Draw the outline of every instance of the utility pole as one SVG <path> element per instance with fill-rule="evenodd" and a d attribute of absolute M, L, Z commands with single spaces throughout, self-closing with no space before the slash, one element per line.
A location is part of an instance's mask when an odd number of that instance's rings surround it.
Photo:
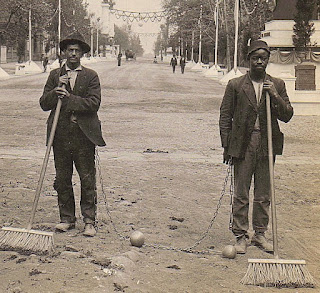
<path fill-rule="evenodd" d="M 199 27 L 199 51 L 198 62 L 201 66 L 202 57 L 201 59 L 202 55 L 202 11 L 203 7 L 201 3 L 200 10 Z"/>
<path fill-rule="evenodd" d="M 97 51 L 96 49 L 97 52 L 96 54 L 98 58 L 99 54 L 99 24 L 100 18 L 97 18 Z"/>
<path fill-rule="evenodd" d="M 214 61 L 215 67 L 217 70 L 218 60 L 218 40 L 219 24 L 219 19 L 218 15 L 219 11 L 219 1 L 218 1 L 215 8 L 215 16 L 216 14 L 215 21 L 216 27 L 215 44 L 215 59 Z"/>
<path fill-rule="evenodd" d="M 224 20 L 226 32 L 226 34 L 227 40 L 226 38 L 227 46 L 226 52 L 227 66 L 227 70 L 229 71 L 231 70 L 230 53 L 230 44 L 229 27 L 227 17 L 227 11 L 226 0 L 223 0 L 224 4 Z"/>
<path fill-rule="evenodd" d="M 192 29 L 192 33 L 191 48 L 191 61 L 193 64 L 194 60 L 194 32 Z"/>
<path fill-rule="evenodd" d="M 58 52 L 60 55 L 60 48 L 61 32 L 61 0 L 59 0 L 58 5 Z"/>
<path fill-rule="evenodd" d="M 214 78 L 218 78 L 219 76 L 219 72 L 221 69 L 219 65 L 218 64 L 218 49 L 219 23 L 219 14 L 218 16 L 219 11 L 219 7 L 220 1 L 217 1 L 214 12 L 215 18 L 215 27 L 216 25 L 215 40 L 214 65 L 207 71 L 203 74 L 206 76 Z"/>
<path fill-rule="evenodd" d="M 238 45 L 239 25 L 239 0 L 235 0 L 234 18 L 235 22 L 235 34 L 234 38 L 235 38 L 234 58 L 234 65 L 233 70 L 231 70 L 225 75 L 221 78 L 219 82 L 222 84 L 227 84 L 230 79 L 243 75 L 237 66 L 238 66 Z"/>
<path fill-rule="evenodd" d="M 29 62 L 32 61 L 32 30 L 31 15 L 32 11 L 31 13 L 31 5 L 30 3 L 29 14 Z"/>
<path fill-rule="evenodd" d="M 91 59 L 93 56 L 93 52 L 94 54 L 93 49 L 93 26 L 92 19 L 93 15 L 91 14 L 89 15 L 90 19 L 90 45 L 91 49 L 90 53 L 91 55 Z"/>
<path fill-rule="evenodd" d="M 235 72 L 237 72 L 238 50 L 238 45 L 239 27 L 239 0 L 235 0 L 235 41 L 234 58 L 234 68 L 233 68 Z"/>

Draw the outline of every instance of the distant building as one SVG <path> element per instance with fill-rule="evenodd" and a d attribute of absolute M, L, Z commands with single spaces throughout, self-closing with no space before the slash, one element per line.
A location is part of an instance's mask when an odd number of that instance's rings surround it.
<path fill-rule="evenodd" d="M 293 19 L 296 13 L 296 4 L 297 0 L 277 0 L 273 13 L 273 19 L 265 24 L 265 30 L 261 32 L 262 39 L 266 41 L 272 49 L 280 49 L 280 51 L 291 51 L 294 47 L 292 38 L 293 34 L 293 27 L 295 23 Z M 320 52 L 320 17 L 317 5 L 315 5 L 313 20 L 315 30 L 311 38 L 311 43 L 316 45 L 312 46 L 312 51 L 316 52 Z"/>

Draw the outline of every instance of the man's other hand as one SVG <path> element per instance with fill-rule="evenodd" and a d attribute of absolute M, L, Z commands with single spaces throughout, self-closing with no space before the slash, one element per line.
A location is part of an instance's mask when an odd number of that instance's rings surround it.
<path fill-rule="evenodd" d="M 224 148 L 223 157 L 223 163 L 228 164 L 229 164 L 229 163 L 231 159 L 231 157 L 228 153 L 228 152 L 227 148 Z"/>

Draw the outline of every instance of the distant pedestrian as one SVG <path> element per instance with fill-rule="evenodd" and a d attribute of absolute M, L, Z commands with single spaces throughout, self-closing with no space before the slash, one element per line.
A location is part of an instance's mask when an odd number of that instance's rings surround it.
<path fill-rule="evenodd" d="M 157 56 L 155 54 L 153 63 L 156 63 L 154 64 L 158 63 L 157 60 Z"/>
<path fill-rule="evenodd" d="M 170 65 L 172 66 L 173 72 L 174 74 L 175 72 L 175 68 L 177 64 L 177 59 L 174 54 L 172 58 L 171 57 Z"/>
<path fill-rule="evenodd" d="M 48 63 L 48 58 L 46 55 L 43 60 L 43 72 L 46 72 Z"/>
<path fill-rule="evenodd" d="M 181 73 L 184 74 L 184 72 L 186 64 L 186 60 L 184 56 L 183 55 L 180 59 L 180 61 Z"/>
<path fill-rule="evenodd" d="M 118 55 L 117 59 L 118 61 L 118 66 L 121 66 L 121 61 L 122 55 L 121 51 Z"/>

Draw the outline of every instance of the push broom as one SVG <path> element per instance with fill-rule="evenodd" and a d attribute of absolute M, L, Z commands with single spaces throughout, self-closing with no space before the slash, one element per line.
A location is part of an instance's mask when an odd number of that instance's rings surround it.
<path fill-rule="evenodd" d="M 0 250 L 11 250 L 16 251 L 27 254 L 48 254 L 54 250 L 53 232 L 45 232 L 31 229 L 32 227 L 39 199 L 48 162 L 51 149 L 60 113 L 62 103 L 60 97 L 57 104 L 52 126 L 46 150 L 36 191 L 30 218 L 28 223 L 27 228 L 22 228 L 2 227 L 2 230 L 0 232 Z"/>
<path fill-rule="evenodd" d="M 271 113 L 269 93 L 267 91 L 266 96 L 268 146 L 268 156 L 270 180 L 271 202 L 272 226 L 274 259 L 248 259 L 248 263 L 249 263 L 247 271 L 241 282 L 242 284 L 262 286 L 265 287 L 292 287 L 296 288 L 301 287 L 313 287 L 315 286 L 313 278 L 307 269 L 305 260 L 285 260 L 279 258 L 278 247 L 276 212 L 275 200 L 274 177 L 274 162 L 272 142 Z"/>

